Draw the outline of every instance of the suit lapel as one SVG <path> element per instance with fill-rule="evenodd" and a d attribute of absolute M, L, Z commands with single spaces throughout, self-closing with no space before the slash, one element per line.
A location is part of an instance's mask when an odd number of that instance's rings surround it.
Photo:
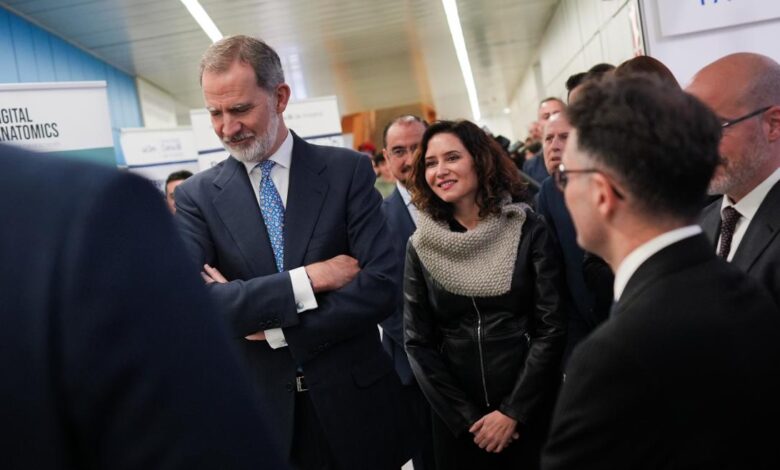
<path fill-rule="evenodd" d="M 720 209 L 722 202 L 722 198 L 719 198 L 706 207 L 703 211 L 700 224 L 704 232 L 714 247 L 717 243 L 719 236 L 721 222 Z"/>
<path fill-rule="evenodd" d="M 285 245 L 284 256 L 285 270 L 295 268 L 302 264 L 308 243 L 318 219 L 322 205 L 325 200 L 328 189 L 327 181 L 322 174 L 327 165 L 322 156 L 314 154 L 314 149 L 307 143 L 293 133 L 293 145 L 287 203 L 285 211 L 284 240 Z"/>
<path fill-rule="evenodd" d="M 248 264 L 249 272 L 253 274 L 272 272 L 276 271 L 273 254 L 264 223 L 250 182 L 243 164 L 233 157 L 229 157 L 225 162 L 221 171 L 213 181 L 219 190 L 213 201 L 215 207 L 223 223 L 229 232 Z"/>
<path fill-rule="evenodd" d="M 748 272 L 773 239 L 777 238 L 780 227 L 780 182 L 774 185 L 761 204 L 743 237 L 732 260 L 733 264 L 744 271 Z"/>
<path fill-rule="evenodd" d="M 394 217 L 398 223 L 398 228 L 401 236 L 409 237 L 415 231 L 416 226 L 397 187 L 389 198 L 388 202 Z"/>

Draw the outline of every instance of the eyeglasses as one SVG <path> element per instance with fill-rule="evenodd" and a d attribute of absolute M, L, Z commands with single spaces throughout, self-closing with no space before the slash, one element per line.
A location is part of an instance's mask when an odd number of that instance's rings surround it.
<path fill-rule="evenodd" d="M 616 196 L 620 199 L 624 199 L 623 194 L 614 185 L 607 174 L 601 170 L 592 168 L 588 169 L 566 169 L 564 165 L 560 164 L 557 172 L 554 173 L 555 182 L 560 191 L 564 191 L 572 174 L 584 174 L 595 173 L 600 174 L 606 178 L 609 182 L 609 184 Z"/>
<path fill-rule="evenodd" d="M 762 114 L 773 106 L 767 106 L 762 108 L 761 108 L 751 112 L 745 115 L 732 120 L 724 120 L 720 123 L 723 130 L 744 121 L 759 115 Z"/>
<path fill-rule="evenodd" d="M 418 145 L 416 144 L 408 147 L 393 147 L 390 151 L 390 153 L 393 157 L 400 158 L 404 157 L 407 153 L 413 154 L 418 149 Z"/>

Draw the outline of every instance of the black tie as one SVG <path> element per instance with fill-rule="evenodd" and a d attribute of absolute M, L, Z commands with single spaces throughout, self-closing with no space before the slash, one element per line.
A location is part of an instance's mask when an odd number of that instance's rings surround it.
<path fill-rule="evenodd" d="M 718 256 L 724 259 L 728 258 L 731 249 L 731 245 L 737 222 L 739 221 L 741 214 L 730 205 L 722 210 L 721 241 L 718 251 Z"/>

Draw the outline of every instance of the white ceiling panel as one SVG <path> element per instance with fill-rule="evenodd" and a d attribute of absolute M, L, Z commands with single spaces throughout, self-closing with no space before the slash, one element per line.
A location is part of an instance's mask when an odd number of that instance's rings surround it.
<path fill-rule="evenodd" d="M 203 6 L 224 35 L 247 34 L 262 38 L 276 49 L 285 65 L 287 81 L 300 88 L 296 96 L 338 95 L 342 112 L 350 113 L 419 102 L 431 104 L 443 118 L 470 117 L 470 108 L 441 2 L 437 0 L 284 0 L 200 0 Z M 168 92 L 184 107 L 203 107 L 196 73 L 200 56 L 210 42 L 179 0 L 7 0 L 0 3 L 124 71 L 141 77 Z M 458 5 L 483 116 L 498 115 L 508 104 L 508 100 L 530 63 L 558 0 L 459 0 Z"/>

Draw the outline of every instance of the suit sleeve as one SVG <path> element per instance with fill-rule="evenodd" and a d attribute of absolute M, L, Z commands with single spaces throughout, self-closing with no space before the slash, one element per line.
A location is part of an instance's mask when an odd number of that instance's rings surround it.
<path fill-rule="evenodd" d="M 284 329 L 284 333 L 293 354 L 300 363 L 304 363 L 336 343 L 372 330 L 376 331 L 377 325 L 394 311 L 394 292 L 397 288 L 396 274 L 399 264 L 393 256 L 394 252 L 381 207 L 381 197 L 374 187 L 375 177 L 369 159 L 358 159 L 350 181 L 346 202 L 347 206 L 346 217 L 349 254 L 358 260 L 360 272 L 351 282 L 338 290 L 317 295 L 318 307 L 299 316 L 299 326 Z"/>
<path fill-rule="evenodd" d="M 225 284 L 211 283 L 207 288 L 216 306 L 225 318 L 231 335 L 236 338 L 241 338 L 261 330 L 294 326 L 299 322 L 294 295 L 289 273 L 283 272 L 242 280 L 233 280 Z M 191 195 L 187 186 L 178 186 L 176 190 L 176 202 L 177 206 L 176 219 L 187 250 L 201 270 L 204 263 L 220 268 L 213 236 L 196 198 Z"/>
<path fill-rule="evenodd" d="M 634 361 L 626 351 L 602 337 L 595 339 L 591 336 L 576 348 L 570 362 L 569 369 L 556 406 L 550 434 L 543 454 L 542 467 L 548 470 L 561 469 L 586 469 L 629 468 L 633 465 L 625 460 L 626 456 L 657 452 L 663 446 L 648 436 L 647 428 L 657 427 L 658 416 L 646 416 L 641 411 L 645 409 L 658 409 L 646 404 L 661 398 L 650 374 Z M 637 461 L 633 464 L 641 467 L 641 462 Z"/>
<path fill-rule="evenodd" d="M 548 227 L 541 219 L 536 219 L 526 236 L 530 237 L 529 259 L 524 261 L 531 265 L 534 275 L 534 295 L 533 318 L 529 323 L 532 327 L 530 333 L 530 347 L 525 359 L 525 363 L 511 393 L 504 399 L 499 407 L 501 412 L 523 423 L 528 423 L 544 403 L 549 401 L 559 381 L 560 363 L 566 340 L 566 300 L 562 264 Z"/>
<path fill-rule="evenodd" d="M 428 293 L 419 258 L 410 241 L 406 257 L 404 281 L 404 323 L 405 345 L 411 367 L 421 389 L 433 408 L 454 434 L 459 435 L 466 432 L 471 425 L 483 416 L 480 410 L 468 397 L 458 384 L 458 380 L 449 372 L 449 367 L 441 352 L 441 339 L 428 297 Z"/>
<path fill-rule="evenodd" d="M 155 468 L 166 469 L 193 468 L 277 468 L 281 465 L 270 445 L 247 378 L 243 375 L 225 334 L 224 326 L 214 311 L 192 265 L 187 260 L 163 202 L 150 185 L 134 176 L 119 173 L 94 191 L 78 211 L 68 229 L 62 231 L 64 254 L 61 263 L 58 317 L 55 321 L 57 358 L 61 368 L 62 395 L 69 433 L 76 446 L 92 457 L 91 467 L 118 469 Z"/>

